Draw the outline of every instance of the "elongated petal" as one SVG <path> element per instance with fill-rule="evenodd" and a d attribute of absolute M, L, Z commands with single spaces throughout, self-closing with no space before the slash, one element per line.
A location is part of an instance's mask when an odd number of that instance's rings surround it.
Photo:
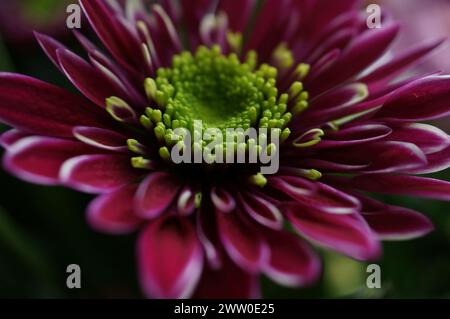
<path fill-rule="evenodd" d="M 272 179 L 272 186 L 273 185 L 280 190 L 284 191 L 301 206 L 312 208 L 319 211 L 334 214 L 351 214 L 355 212 L 360 208 L 360 204 L 358 200 L 352 196 L 325 184 L 317 182 L 310 182 L 300 178 L 288 177 L 290 178 L 281 177 L 276 179 Z M 285 182 L 287 181 L 285 180 L 313 184 L 311 187 L 315 187 L 315 190 L 311 192 L 306 192 L 301 188 L 295 188 Z M 279 180 L 283 180 L 281 184 Z M 273 182 L 275 180 L 275 185 Z"/>
<path fill-rule="evenodd" d="M 215 270 L 209 267 L 205 267 L 203 274 L 193 298 L 206 299 L 221 299 L 225 298 L 240 299 L 250 299 L 259 298 L 260 296 L 259 278 L 255 275 L 247 272 L 237 266 L 227 258 L 223 266 L 220 270 Z"/>
<path fill-rule="evenodd" d="M 102 195 L 96 198 L 89 206 L 87 213 L 87 217 L 90 224 L 95 229 L 106 233 L 117 234 L 125 234 L 135 231 L 142 222 L 142 219 L 139 218 L 134 214 L 132 205 L 135 193 L 137 189 L 136 185 L 128 185 L 114 192 Z"/>
<path fill-rule="evenodd" d="M 216 217 L 214 213 L 210 213 L 214 211 L 214 209 L 210 207 L 209 210 L 206 208 L 201 208 L 197 211 L 196 218 L 196 228 L 198 236 L 204 250 L 205 256 L 206 261 L 207 260 L 208 264 L 211 269 L 218 269 L 222 266 L 223 258 L 220 248 L 221 247 L 217 229 Z"/>
<path fill-rule="evenodd" d="M 254 273 L 258 272 L 267 259 L 268 255 L 267 247 L 261 236 L 252 229 L 251 225 L 249 225 L 234 212 L 230 214 L 225 214 L 218 212 L 217 214 L 216 212 L 219 235 L 222 243 L 231 259 L 247 271 Z"/>
<path fill-rule="evenodd" d="M 139 187 L 136 197 L 135 205 L 137 213 L 144 218 L 155 218 L 164 212 L 174 200 L 181 186 L 180 182 L 176 178 L 176 177 L 170 174 L 161 172 L 157 172 L 150 175 Z"/>
<path fill-rule="evenodd" d="M 410 196 L 426 197 L 435 199 L 450 200 L 450 182 L 429 178 L 405 175 L 381 174 L 370 174 L 368 175 L 361 175 L 352 179 L 351 183 L 353 187 L 358 188 L 365 191 L 392 194 L 396 194 Z"/>
<path fill-rule="evenodd" d="M 294 287 L 310 284 L 317 280 L 320 274 L 321 267 L 319 258 L 309 246 L 301 239 L 284 231 L 279 232 L 269 232 L 266 237 L 270 250 L 270 260 L 264 269 L 265 273 L 274 281 L 282 285 Z"/>
<path fill-rule="evenodd" d="M 235 209 L 236 205 L 235 199 L 232 196 L 226 189 L 217 187 L 213 187 L 211 191 L 211 199 L 216 208 L 220 211 L 223 212 L 227 213 L 232 211 Z"/>
<path fill-rule="evenodd" d="M 15 143 L 24 138 L 29 136 L 30 135 L 22 131 L 14 129 L 12 129 L 0 135 L 0 145 L 5 148 L 9 148 L 10 147 Z"/>
<path fill-rule="evenodd" d="M 446 133 L 439 129 L 431 125 L 420 123 L 410 123 L 397 127 L 395 127 L 392 133 L 387 139 L 394 141 L 398 141 L 410 143 L 417 145 L 425 154 L 429 154 L 441 151 L 446 148 L 450 146 L 450 137 Z"/>
<path fill-rule="evenodd" d="M 362 217 L 358 214 L 336 215 L 317 212 L 293 205 L 287 207 L 288 212 L 288 216 L 294 227 L 300 234 L 313 242 L 323 246 L 337 251 L 359 260 L 370 260 L 379 257 L 380 253 L 380 245 L 375 234 L 371 231 L 369 227 Z"/>
<path fill-rule="evenodd" d="M 105 193 L 113 191 L 120 187 L 132 182 L 138 178 L 141 173 L 131 167 L 129 157 L 124 155 L 101 154 L 103 155 L 85 155 L 73 158 L 65 162 L 61 168 L 60 175 L 60 179 L 63 184 L 67 186 L 83 192 L 92 193 Z"/>
<path fill-rule="evenodd" d="M 203 255 L 201 247 L 191 222 L 187 218 L 166 217 L 159 218 L 159 219 L 151 223 L 145 231 L 140 236 L 137 249 L 140 278 L 144 290 L 149 297 L 158 298 L 189 298 L 196 287 L 202 273 L 203 265 Z"/>
<path fill-rule="evenodd" d="M 433 231 L 434 227 L 430 220 L 425 216 L 412 210 L 400 207 L 388 206 L 377 212 L 364 213 L 363 216 L 370 226 L 372 230 L 376 232 L 379 237 L 384 240 L 408 240 L 421 237 Z"/>
<path fill-rule="evenodd" d="M 93 112 L 93 106 L 87 104 L 85 100 L 64 90 L 36 79 L 18 74 L 0 73 L 0 121 L 25 131 L 45 135 L 61 137 L 72 137 L 72 127 L 79 125 L 98 127 L 105 127 L 108 123 L 104 119 Z"/>
<path fill-rule="evenodd" d="M 61 43 L 55 39 L 49 36 L 37 32 L 33 32 L 39 44 L 46 54 L 56 67 L 62 71 L 58 60 L 57 51 L 66 49 L 66 47 Z"/>
<path fill-rule="evenodd" d="M 406 170 L 405 173 L 414 174 L 426 174 L 438 172 L 446 169 L 450 167 L 450 147 L 447 148 L 441 151 L 434 153 L 426 155 L 427 161 L 428 162 L 420 167 L 418 167 Z"/>
<path fill-rule="evenodd" d="M 422 58 L 442 44 L 445 41 L 441 40 L 438 40 L 413 48 L 400 55 L 388 62 L 377 68 L 369 74 L 365 76 L 360 80 L 366 83 L 371 82 L 375 82 L 377 81 L 391 79 L 397 75 L 402 71 L 408 66 L 414 62 Z"/>
<path fill-rule="evenodd" d="M 3 160 L 4 166 L 9 172 L 22 179 L 32 183 L 48 185 L 55 185 L 59 184 L 59 172 L 62 165 L 69 158 L 83 154 L 93 153 L 94 149 L 79 142 L 61 139 L 35 136 L 22 138 L 19 142 L 13 144 L 7 151 Z"/>
<path fill-rule="evenodd" d="M 267 227 L 278 230 L 282 229 L 283 225 L 283 217 L 280 211 L 276 206 L 258 194 L 245 193 L 239 196 L 240 200 L 243 210 L 257 222 Z"/>
<path fill-rule="evenodd" d="M 356 125 L 336 132 L 332 132 L 328 134 L 324 137 L 320 143 L 314 147 L 318 149 L 331 148 L 350 146 L 367 143 L 382 139 L 390 135 L 392 131 L 388 126 L 377 124 L 365 124 L 363 125 Z"/>
<path fill-rule="evenodd" d="M 427 157 L 419 147 L 411 143 L 391 141 L 377 141 L 372 143 L 364 144 L 342 149 L 326 151 L 321 154 L 321 159 L 333 161 L 349 165 L 367 165 L 367 167 L 360 171 L 367 173 L 392 173 L 407 171 L 424 167 L 428 164 Z"/>
<path fill-rule="evenodd" d="M 342 53 L 342 54 L 332 67 L 318 77 L 311 84 L 314 88 L 311 93 L 316 93 L 326 89 L 336 84 L 346 80 L 356 75 L 380 58 L 396 36 L 399 28 L 397 24 L 392 24 L 377 30 L 368 30 L 357 37 L 350 44 Z"/>
<path fill-rule="evenodd" d="M 410 121 L 416 121 L 434 119 L 450 114 L 450 106 L 448 102 L 450 95 L 450 76 L 430 76 L 418 80 L 406 85 L 395 92 L 393 96 L 389 98 L 377 114 L 377 118 L 392 118 L 397 120 Z"/>
<path fill-rule="evenodd" d="M 73 135 L 79 140 L 84 143 L 100 149 L 119 152 L 128 152 L 127 142 L 127 138 L 123 135 L 114 131 L 105 129 L 90 127 L 77 126 L 73 130 Z"/>
<path fill-rule="evenodd" d="M 139 68 L 140 57 L 141 57 L 139 44 L 136 39 L 119 21 L 119 17 L 113 10 L 108 3 L 98 0 L 80 0 L 80 4 L 88 19 L 90 24 L 104 44 L 115 58 L 118 61 L 124 66 L 130 68 L 131 64 Z M 109 17 L 109 19 L 105 19 L 104 17 Z"/>
<path fill-rule="evenodd" d="M 104 78 L 94 67 L 80 57 L 68 50 L 63 50 L 59 49 L 57 52 L 58 61 L 65 74 L 73 84 L 76 87 L 91 101 L 101 107 L 105 108 L 106 106 L 105 100 L 112 96 L 120 96 L 120 93 L 111 85 Z"/>

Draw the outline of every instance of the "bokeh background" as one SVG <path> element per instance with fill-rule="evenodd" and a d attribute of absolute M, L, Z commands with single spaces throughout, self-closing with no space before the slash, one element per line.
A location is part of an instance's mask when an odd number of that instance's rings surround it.
<path fill-rule="evenodd" d="M 134 260 L 134 236 L 110 236 L 99 234 L 90 229 L 85 221 L 84 210 L 91 197 L 61 188 L 35 186 L 19 181 L 0 169 L 0 298 L 142 298 L 137 281 Z M 324 273 L 320 282 L 315 287 L 297 290 L 282 288 L 262 278 L 264 297 L 279 298 L 450 298 L 450 203 L 402 197 L 384 196 L 379 197 L 390 203 L 408 207 L 426 213 L 436 225 L 436 231 L 424 238 L 406 242 L 385 242 L 383 258 L 379 261 L 382 271 L 382 289 L 370 290 L 366 288 L 366 265 L 339 255 L 323 251 Z M 70 89 L 69 85 L 42 53 L 32 35 L 32 29 L 56 36 L 72 47 L 76 47 L 69 31 L 65 28 L 66 6 L 76 0 L 0 0 L 0 70 L 27 74 Z M 395 48 L 402 49 L 411 45 L 450 35 L 450 0 L 385 0 L 368 2 L 381 4 L 401 21 L 403 29 Z M 450 71 L 450 49 L 444 47 L 417 66 L 421 72 Z M 82 289 L 69 290 L 66 286 L 66 267 L 70 264 L 79 264 L 82 270 Z M 439 126 L 450 133 L 450 119 L 439 121 Z M 433 176 L 450 181 L 450 170 Z M 0 126 L 0 133 L 6 130 L 6 126 Z M 85 20 L 82 26 L 87 27 Z"/>

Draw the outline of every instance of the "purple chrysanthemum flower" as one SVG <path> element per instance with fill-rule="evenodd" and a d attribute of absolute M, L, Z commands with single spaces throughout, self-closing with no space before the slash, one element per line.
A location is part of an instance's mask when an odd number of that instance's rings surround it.
<path fill-rule="evenodd" d="M 413 63 L 438 46 L 440 42 L 428 43 L 374 65 L 388 49 L 398 32 L 396 23 L 386 19 L 381 29 L 368 29 L 358 1 L 203 0 L 162 1 L 148 7 L 137 1 L 126 1 L 125 7 L 116 1 L 80 0 L 82 7 L 92 27 L 107 49 L 107 55 L 80 33 L 74 33 L 88 54 L 86 58 L 79 57 L 54 39 L 37 33 L 38 41 L 53 62 L 85 97 L 79 96 L 27 76 L 15 74 L 0 74 L 0 120 L 16 128 L 2 135 L 1 141 L 6 150 L 4 165 L 7 170 L 26 181 L 47 185 L 64 185 L 84 192 L 100 194 L 88 208 L 88 219 L 93 228 L 109 233 L 120 234 L 141 231 L 136 248 L 141 285 L 148 296 L 164 298 L 197 297 L 258 297 L 258 277 L 263 273 L 281 285 L 300 286 L 312 283 L 320 274 L 320 260 L 308 242 L 334 250 L 359 260 L 370 260 L 380 256 L 380 239 L 411 239 L 428 233 L 433 227 L 427 218 L 409 209 L 384 204 L 368 197 L 366 191 L 450 200 L 450 183 L 416 175 L 446 170 L 450 163 L 450 140 L 447 134 L 432 126 L 415 122 L 438 118 L 450 113 L 450 77 L 439 73 L 409 78 L 399 76 Z M 263 176 L 255 165 L 235 164 L 174 165 L 170 156 L 174 128 L 192 129 L 193 120 L 202 120 L 206 126 L 278 129 L 281 137 L 279 173 Z M 235 147 L 250 147 L 249 143 Z"/>

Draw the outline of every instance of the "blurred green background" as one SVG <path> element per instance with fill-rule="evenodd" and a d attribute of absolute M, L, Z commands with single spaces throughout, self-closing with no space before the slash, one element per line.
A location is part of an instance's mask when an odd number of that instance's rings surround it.
<path fill-rule="evenodd" d="M 84 210 L 91 197 L 67 189 L 37 186 L 22 182 L 0 169 L 0 298 L 125 298 L 142 297 L 136 278 L 134 248 L 135 236 L 110 236 L 99 234 L 90 229 L 85 221 Z M 275 285 L 263 278 L 264 297 L 276 298 L 450 298 L 450 203 L 418 199 L 385 196 L 381 198 L 390 203 L 408 207 L 426 213 L 434 222 L 437 230 L 427 237 L 411 241 L 385 243 L 383 257 L 379 263 L 382 270 L 382 289 L 370 290 L 366 288 L 366 264 L 356 262 L 336 254 L 323 251 L 324 273 L 320 282 L 315 287 L 298 290 L 287 289 Z M 0 43 L 0 70 L 23 73 L 69 88 L 67 81 L 57 71 L 41 51 L 28 32 L 19 36 L 11 33 L 10 28 L 0 25 L 2 36 Z M 82 270 L 82 289 L 66 289 L 66 266 L 74 263 L 80 265 Z M 46 0 L 24 1 L 13 0 L 13 4 L 27 5 L 31 3 L 36 14 L 43 12 L 38 3 L 47 9 L 57 2 Z M 22 22 L 22 29 L 45 28 L 41 19 L 26 20 L 30 16 L 28 8 Z M 51 28 L 51 33 L 57 35 L 70 45 L 75 45 L 67 34 L 63 23 L 59 23 L 60 29 Z M 63 21 L 65 11 L 59 4 L 54 21 Z M 450 170 L 433 176 L 446 180 L 450 180 Z M 20 10 L 24 8 L 6 9 L 0 4 L 0 17 L 10 10 Z M 0 133 L 7 128 L 0 125 Z M 443 126 L 450 127 L 447 120 Z M 1 0 L 6 3 L 11 1 Z"/>

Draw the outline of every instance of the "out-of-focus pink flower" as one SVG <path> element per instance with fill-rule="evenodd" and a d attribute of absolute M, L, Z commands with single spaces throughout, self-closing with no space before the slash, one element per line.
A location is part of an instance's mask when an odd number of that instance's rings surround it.
<path fill-rule="evenodd" d="M 396 47 L 400 49 L 421 43 L 428 40 L 433 40 L 441 38 L 450 38 L 450 0 L 385 0 L 380 2 L 383 8 L 388 9 L 393 14 L 400 24 L 402 31 L 397 42 Z M 430 72 L 441 71 L 450 71 L 450 46 L 448 43 L 425 59 L 421 68 Z"/>
<path fill-rule="evenodd" d="M 34 40 L 33 31 L 38 30 L 56 36 L 60 36 L 70 33 L 65 23 L 66 15 L 66 7 L 71 3 L 77 3 L 71 0 L 0 0 L 0 31 L 3 38 L 9 41 L 17 43 L 27 43 Z"/>
<path fill-rule="evenodd" d="M 205 297 L 254 297 L 259 295 L 258 278 L 262 274 L 285 286 L 301 286 L 313 283 L 321 273 L 320 260 L 309 241 L 359 260 L 374 260 L 381 255 L 381 240 L 408 239 L 425 235 L 434 228 L 428 218 L 410 209 L 388 205 L 370 198 L 365 191 L 450 200 L 450 183 L 417 175 L 440 171 L 450 166 L 450 137 L 438 128 L 418 123 L 450 114 L 450 76 L 439 74 L 398 78 L 413 64 L 438 46 L 440 42 L 411 47 L 375 68 L 371 67 L 389 48 L 400 29 L 394 21 L 388 21 L 382 29 L 368 30 L 360 1 L 299 0 L 268 0 L 263 3 L 254 21 L 250 23 L 255 7 L 255 0 L 185 0 L 178 2 L 163 0 L 149 7 L 130 0 L 124 7 L 115 1 L 80 0 L 92 27 L 109 52 L 105 53 L 83 35 L 75 33 L 88 55 L 82 58 L 51 37 L 37 33 L 37 39 L 49 57 L 82 94 L 76 95 L 50 84 L 19 74 L 0 74 L 0 120 L 14 128 L 0 137 L 5 150 L 4 167 L 19 178 L 42 185 L 63 185 L 80 191 L 99 195 L 88 208 L 88 221 L 95 229 L 116 235 L 140 231 L 137 247 L 138 268 L 142 287 L 148 296 L 162 298 Z M 225 128 L 274 128 L 284 137 L 279 147 L 281 168 L 277 174 L 263 177 L 256 164 L 220 164 L 176 165 L 169 155 L 174 146 L 174 129 L 182 127 L 191 131 L 196 119 Z M 248 141 L 230 145 L 245 150 L 255 145 Z"/>

